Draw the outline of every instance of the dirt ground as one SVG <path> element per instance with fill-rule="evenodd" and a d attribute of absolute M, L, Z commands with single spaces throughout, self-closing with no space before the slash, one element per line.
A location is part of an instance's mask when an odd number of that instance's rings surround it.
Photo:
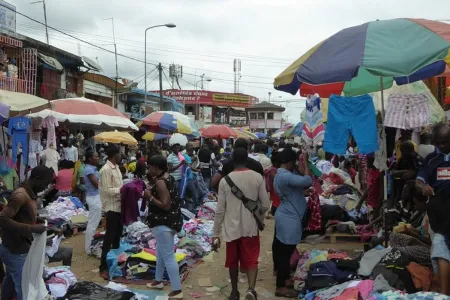
<path fill-rule="evenodd" d="M 224 268 L 225 255 L 224 248 L 222 244 L 222 249 L 217 253 L 207 256 L 204 262 L 191 269 L 188 277 L 183 283 L 183 287 L 185 299 L 198 299 L 189 294 L 200 293 L 204 295 L 199 299 L 226 299 L 230 292 L 230 288 L 228 280 L 228 270 Z M 275 287 L 275 278 L 272 272 L 272 258 L 271 245 L 273 237 L 274 219 L 266 220 L 266 228 L 261 235 L 261 247 L 259 272 L 257 286 L 257 290 L 259 294 L 259 299 L 282 299 L 274 297 Z M 72 269 L 79 281 L 87 280 L 106 285 L 108 282 L 98 276 L 98 270 L 99 260 L 94 257 L 86 255 L 84 251 L 84 234 L 65 239 L 62 244 L 72 246 L 74 250 Z M 363 244 L 359 243 L 352 243 L 348 242 L 335 244 L 323 243 L 314 246 L 307 244 L 302 244 L 298 246 L 299 251 L 303 251 L 309 249 L 326 249 L 330 248 L 342 250 L 347 250 L 362 249 Z M 208 292 L 205 287 L 200 287 L 199 283 L 199 279 L 209 279 L 213 286 L 220 288 L 220 290 L 213 292 Z M 242 294 L 247 290 L 247 286 L 245 274 L 241 274 L 239 288 Z M 146 289 L 145 286 L 128 286 L 140 289 Z M 171 287 L 166 287 L 165 291 L 169 292 Z"/>

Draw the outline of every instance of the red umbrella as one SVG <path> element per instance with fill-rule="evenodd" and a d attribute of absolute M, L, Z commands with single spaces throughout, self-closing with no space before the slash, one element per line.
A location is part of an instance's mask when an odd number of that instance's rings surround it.
<path fill-rule="evenodd" d="M 204 137 L 212 138 L 227 139 L 233 137 L 237 137 L 237 135 L 232 128 L 229 127 L 224 125 L 212 125 L 201 131 L 201 135 Z"/>

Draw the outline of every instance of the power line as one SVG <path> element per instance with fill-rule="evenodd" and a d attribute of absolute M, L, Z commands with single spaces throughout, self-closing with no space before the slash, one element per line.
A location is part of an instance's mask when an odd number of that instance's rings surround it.
<path fill-rule="evenodd" d="M 182 53 L 175 56 L 178 56 L 184 58 L 182 59 L 189 60 L 207 62 L 225 64 L 229 64 L 233 58 L 230 57 L 229 60 L 215 60 L 200 58 L 203 57 L 224 58 L 222 55 L 221 57 L 217 56 L 195 54 L 198 58 L 190 56 L 185 56 L 193 53 L 185 53 L 168 50 L 164 49 L 165 50 L 151 48 L 147 47 L 147 49 L 161 51 L 165 53 L 159 53 L 151 52 L 147 51 L 147 55 L 148 54 L 156 56 L 171 57 L 167 52 L 178 53 Z M 284 68 L 287 64 L 285 61 L 281 66 L 281 62 L 265 61 L 265 63 L 270 63 L 268 64 L 246 63 L 246 65 L 256 67 Z M 125 46 L 130 46 L 125 44 L 117 43 L 115 44 L 119 45 L 122 51 L 127 51 L 140 53 L 144 53 L 146 51 L 138 50 L 133 46 L 135 48 L 130 48 Z M 257 62 L 262 60 L 256 60 L 240 59 L 245 62 L 249 61 L 252 62 L 252 61 Z M 109 41 L 102 41 L 107 43 L 111 41 Z M 31 29 L 34 30 L 42 30 L 40 29 Z M 61 38 L 61 36 L 57 36 Z"/>
<path fill-rule="evenodd" d="M 47 27 L 57 32 L 59 32 L 72 38 L 79 41 L 95 47 L 104 51 L 115 54 L 115 52 L 102 47 L 89 42 L 62 31 L 51 26 L 46 25 L 48 26 Z M 45 26 L 45 24 L 39 21 L 28 16 L 17 11 L 15 11 L 15 13 L 35 22 Z M 121 54 L 117 53 L 117 55 L 128 59 L 133 60 L 140 62 L 144 62 L 144 61 L 131 57 Z M 4 5 L 0 4 L 1 8 L 2 7 L 8 8 Z M 152 63 L 147 63 L 150 64 Z M 154 65 L 156 64 L 151 64 Z"/>
<path fill-rule="evenodd" d="M 197 54 L 200 53 L 210 53 L 219 54 L 222 56 L 212 56 L 221 58 L 225 54 L 233 57 L 239 56 L 246 60 L 254 59 L 256 61 L 263 61 L 272 60 L 285 63 L 294 60 L 291 58 L 282 58 L 265 56 L 261 56 L 239 53 L 215 51 L 200 49 L 188 48 L 176 46 L 160 44 L 152 43 L 147 43 L 150 45 L 154 45 L 168 48 L 167 49 L 151 48 L 148 48 L 167 52 L 168 51 L 176 52 L 168 49 L 174 49 L 178 51 L 193 52 Z M 65 29 L 60 29 L 66 32 L 71 32 L 75 35 L 91 36 L 97 40 L 99 37 L 104 38 L 110 41 L 111 37 L 107 36 L 89 33 L 79 32 L 73 30 Z M 17 23 L 18 27 L 22 27 L 35 28 L 41 30 L 42 28 L 38 26 L 28 23 Z M 122 38 L 117 38 L 115 39 L 142 45 L 145 44 L 141 41 Z M 259 60 L 255 58 L 262 58 Z"/>
<path fill-rule="evenodd" d="M 227 72 L 218 71 L 214 70 L 206 69 L 195 67 L 183 65 L 184 68 L 188 68 L 189 69 L 205 71 L 213 73 L 222 74 L 233 75 L 233 73 Z M 92 45 L 96 48 L 88 47 L 86 47 L 91 49 L 98 50 L 98 49 L 111 53 L 115 53 L 112 51 L 88 42 L 86 42 L 82 40 L 72 36 L 64 33 L 64 32 L 58 30 L 58 32 L 60 32 L 68 36 L 84 42 L 90 45 Z M 140 62 L 145 62 L 143 60 L 135 58 L 136 57 L 126 56 L 122 54 L 118 54 L 119 56 L 134 60 Z M 244 76 L 249 77 L 256 78 L 269 79 L 273 79 L 272 77 L 268 77 L 252 75 L 248 75 L 244 74 Z M 58 39 L 54 37 L 53 37 L 53 39 L 67 43 L 72 44 L 76 44 L 65 40 Z M 157 62 L 159 61 L 150 60 L 147 60 L 147 63 L 150 64 L 148 61 L 152 61 Z M 165 64 L 169 64 L 171 63 L 165 62 L 163 63 Z M 53 29 L 53 26 L 48 28 Z M 35 35 L 37 33 L 31 32 Z M 151 65 L 155 65 L 157 64 L 153 64 Z M 40 23 L 39 21 L 36 22 Z"/>

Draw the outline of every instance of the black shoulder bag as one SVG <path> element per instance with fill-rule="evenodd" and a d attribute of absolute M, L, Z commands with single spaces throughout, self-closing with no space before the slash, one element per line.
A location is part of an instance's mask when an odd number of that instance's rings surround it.
<path fill-rule="evenodd" d="M 262 231 L 264 230 L 264 216 L 260 214 L 259 208 L 259 204 L 255 201 L 248 199 L 243 193 L 235 184 L 229 176 L 228 175 L 224 177 L 226 181 L 230 187 L 232 192 L 236 197 L 242 201 L 244 205 L 253 215 L 257 224 L 259 230 Z"/>

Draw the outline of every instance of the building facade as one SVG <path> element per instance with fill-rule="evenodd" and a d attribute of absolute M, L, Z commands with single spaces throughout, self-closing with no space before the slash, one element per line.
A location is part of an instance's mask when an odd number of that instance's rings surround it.
<path fill-rule="evenodd" d="M 117 107 L 118 110 L 131 118 L 137 120 L 141 120 L 151 113 L 160 110 L 160 93 L 148 92 L 146 94 L 144 90 L 134 87 L 124 87 L 118 90 L 119 99 Z M 162 110 L 167 111 L 173 111 L 183 113 L 185 107 L 174 99 L 163 95 L 163 103 Z"/>
<path fill-rule="evenodd" d="M 249 121 L 249 128 L 253 131 L 263 131 L 266 133 L 270 133 L 282 127 L 282 114 L 285 110 L 285 108 L 265 101 L 254 105 L 245 109 L 248 115 Z"/>
<path fill-rule="evenodd" d="M 233 126 L 244 126 L 248 124 L 245 109 L 258 102 L 257 98 L 249 95 L 198 90 L 175 90 L 164 90 L 162 95 L 175 99 L 180 103 L 184 104 L 185 108 L 185 114 L 196 120 L 199 126 L 199 128 L 206 124 L 229 124 Z M 153 91 L 158 93 L 160 91 Z"/>

